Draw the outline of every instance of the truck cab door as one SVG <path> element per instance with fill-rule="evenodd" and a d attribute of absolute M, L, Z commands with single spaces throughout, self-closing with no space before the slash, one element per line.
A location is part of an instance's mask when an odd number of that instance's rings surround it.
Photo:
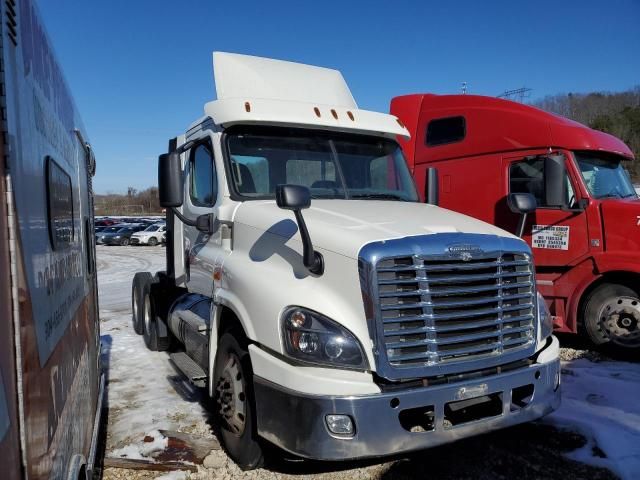
<path fill-rule="evenodd" d="M 201 215 L 213 213 L 216 219 L 219 200 L 218 195 L 218 182 L 212 145 L 210 138 L 207 134 L 188 150 L 185 171 L 185 182 L 183 210 L 183 215 L 189 219 L 195 221 Z M 213 288 L 213 273 L 215 260 L 219 253 L 220 247 L 220 229 L 215 227 L 218 222 L 214 222 L 214 230 L 212 234 L 203 233 L 193 226 L 184 225 L 183 245 L 186 283 L 187 289 L 191 292 L 208 296 L 212 296 Z"/>
<path fill-rule="evenodd" d="M 545 154 L 540 155 L 503 157 L 503 170 L 508 188 L 508 193 L 530 193 L 537 199 L 538 207 L 534 213 L 529 215 L 525 228 L 524 239 L 532 248 L 537 269 L 549 272 L 561 270 L 565 267 L 578 262 L 589 253 L 589 241 L 587 216 L 585 210 L 580 208 L 577 195 L 579 191 L 575 173 L 572 169 L 570 162 L 566 162 L 567 169 L 565 173 L 566 191 L 566 207 L 551 206 L 546 204 L 545 196 Z M 506 216 L 508 230 L 514 233 L 518 215 L 510 212 Z"/>

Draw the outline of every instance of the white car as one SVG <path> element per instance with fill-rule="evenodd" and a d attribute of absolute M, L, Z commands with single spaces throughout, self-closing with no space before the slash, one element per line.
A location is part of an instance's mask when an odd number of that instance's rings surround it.
<path fill-rule="evenodd" d="M 163 223 L 158 223 L 149 226 L 144 230 L 133 234 L 130 240 L 130 245 L 144 245 L 155 246 L 163 242 L 166 234 L 166 225 Z"/>

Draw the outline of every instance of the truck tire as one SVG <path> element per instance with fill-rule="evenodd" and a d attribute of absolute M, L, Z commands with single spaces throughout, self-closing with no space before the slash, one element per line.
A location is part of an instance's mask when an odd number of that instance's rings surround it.
<path fill-rule="evenodd" d="M 142 286 L 146 283 L 151 283 L 152 279 L 152 275 L 148 272 L 137 272 L 134 276 L 132 283 L 132 290 L 131 294 L 132 300 L 132 322 L 135 333 L 141 335 L 144 331 L 144 326 L 141 306 L 142 304 Z"/>
<path fill-rule="evenodd" d="M 151 287 L 154 280 L 151 278 L 141 285 L 141 303 L 139 304 L 143 326 L 143 338 L 148 349 L 152 351 L 165 351 L 169 349 L 171 342 L 171 337 L 159 337 L 158 330 L 156 312 L 156 300 L 152 294 Z"/>
<path fill-rule="evenodd" d="M 214 403 L 215 414 L 220 428 L 222 443 L 230 457 L 244 470 L 250 470 L 259 468 L 265 463 L 262 448 L 258 438 L 255 414 L 255 400 L 253 390 L 253 374 L 249 354 L 242 335 L 229 330 L 223 334 L 219 341 L 216 357 L 213 382 L 215 382 Z"/>
<path fill-rule="evenodd" d="M 624 285 L 611 283 L 605 283 L 594 289 L 586 299 L 583 320 L 584 332 L 589 340 L 596 345 L 606 346 L 627 351 L 640 351 L 640 295 L 632 289 Z"/>
<path fill-rule="evenodd" d="M 150 237 L 148 241 L 148 245 L 154 247 L 152 246 L 156 246 L 158 244 L 158 240 L 154 237 Z"/>

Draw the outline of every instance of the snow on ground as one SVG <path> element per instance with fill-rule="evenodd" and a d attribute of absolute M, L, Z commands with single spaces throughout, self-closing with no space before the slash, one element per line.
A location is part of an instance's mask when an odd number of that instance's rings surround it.
<path fill-rule="evenodd" d="M 589 440 L 583 448 L 569 454 L 572 459 L 598 466 L 608 468 L 624 479 L 636 479 L 640 477 L 640 364 L 623 362 L 607 361 L 595 362 L 585 358 L 563 362 L 562 375 L 562 406 L 546 419 L 553 424 L 579 432 Z"/>
<path fill-rule="evenodd" d="M 529 478 L 533 468 L 536 478 L 609 478 L 607 474 L 575 461 L 609 469 L 625 480 L 640 478 L 640 363 L 599 361 L 599 356 L 566 348 L 562 352 L 568 360 L 563 362 L 562 407 L 545 419 L 545 423 L 578 433 L 586 438 L 586 442 L 578 441 L 567 447 L 572 437 L 550 427 L 548 435 L 541 425 L 521 426 L 416 454 L 406 461 L 392 461 L 368 466 L 339 464 L 329 474 L 312 474 L 304 469 L 300 472 L 304 478 L 412 478 L 435 474 L 439 478 Z M 132 327 L 130 308 L 131 279 L 136 271 L 155 271 L 164 268 L 166 250 L 161 247 L 116 247 L 98 246 L 98 274 L 102 328 L 103 359 L 108 369 L 108 397 L 109 413 L 106 452 L 107 456 L 125 456 L 129 458 L 147 458 L 163 445 L 158 430 L 165 429 L 212 436 L 203 394 L 192 387 L 172 366 L 166 353 L 148 351 L 141 336 L 135 334 Z M 233 478 L 242 474 L 246 478 L 281 477 L 278 473 L 264 471 L 242 472 L 228 460 L 221 478 Z M 467 465 L 463 462 L 448 462 L 448 458 L 459 458 L 459 451 L 465 451 L 467 457 L 477 450 L 483 451 Z M 163 479 L 184 478 L 184 473 L 176 471 Z M 561 452 L 575 448 L 584 443 L 582 447 L 563 456 Z M 152 441 L 144 442 L 144 436 L 152 437 Z"/>
<path fill-rule="evenodd" d="M 108 397 L 109 413 L 107 433 L 107 455 L 141 459 L 153 455 L 155 443 L 144 442 L 144 436 L 157 437 L 157 430 L 162 429 L 211 435 L 206 413 L 200 402 L 202 398 L 201 392 L 190 385 L 173 367 L 166 352 L 149 352 L 144 343 L 143 338 L 134 332 L 131 320 L 131 281 L 135 271 L 147 271 L 154 272 L 163 268 L 165 263 L 165 249 L 161 247 L 136 247 L 98 246 L 98 275 L 103 361 L 108 367 Z"/>

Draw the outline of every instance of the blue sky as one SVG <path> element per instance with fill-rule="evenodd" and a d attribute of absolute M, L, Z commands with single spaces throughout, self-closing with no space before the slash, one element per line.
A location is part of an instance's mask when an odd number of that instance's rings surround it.
<path fill-rule="evenodd" d="M 416 92 L 457 93 L 465 80 L 470 93 L 496 95 L 505 90 L 525 86 L 532 88 L 532 99 L 563 92 L 618 91 L 640 84 L 640 0 L 578 1 L 401 1 L 309 1 L 101 0 L 38 0 L 41 14 L 95 148 L 98 164 L 95 186 L 97 193 L 126 191 L 128 185 L 140 189 L 156 184 L 156 156 L 166 150 L 168 139 L 184 131 L 190 122 L 202 115 L 204 103 L 215 98 L 210 52 L 217 50 L 265 56 L 341 69 L 361 109 L 386 111 L 392 96 Z"/>

